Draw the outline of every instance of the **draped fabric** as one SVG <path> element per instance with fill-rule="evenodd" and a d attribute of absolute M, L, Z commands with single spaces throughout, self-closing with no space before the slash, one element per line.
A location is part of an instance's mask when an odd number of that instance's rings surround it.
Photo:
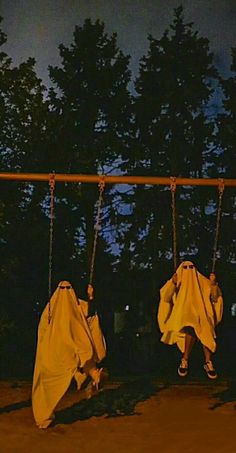
<path fill-rule="evenodd" d="M 87 376 L 80 370 L 88 363 L 93 363 L 98 362 L 104 358 L 106 353 L 106 349 L 104 339 L 99 324 L 98 316 L 93 319 L 86 318 L 86 312 L 88 304 L 84 301 L 78 302 L 74 291 L 69 282 L 63 280 L 59 284 L 50 301 L 51 320 L 48 323 L 49 303 L 45 308 L 41 317 L 38 329 L 38 339 L 34 372 L 32 394 L 32 406 L 35 419 L 38 426 L 45 429 L 51 422 L 53 418 L 53 412 L 56 406 L 68 388 L 74 376 L 79 387 Z"/>
<path fill-rule="evenodd" d="M 174 285 L 172 279 L 168 280 L 166 284 L 160 289 L 160 300 L 157 317 L 159 326 L 162 333 L 161 341 L 167 344 L 176 344 L 182 352 L 184 351 L 185 339 L 185 328 L 190 327 L 194 329 L 196 335 L 203 345 L 207 346 L 213 353 L 216 349 L 215 336 L 215 324 L 220 321 L 222 314 L 223 301 L 222 297 L 213 305 L 210 298 L 211 294 L 211 285 L 210 280 L 197 271 L 197 270 L 191 261 L 185 261 L 177 268 L 177 285 Z M 213 308 L 217 306 L 217 309 Z"/>

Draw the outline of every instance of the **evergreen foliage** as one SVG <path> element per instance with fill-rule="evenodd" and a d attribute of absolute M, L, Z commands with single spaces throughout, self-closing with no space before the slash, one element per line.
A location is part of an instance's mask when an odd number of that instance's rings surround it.
<path fill-rule="evenodd" d="M 148 35 L 149 49 L 140 61 L 139 73 L 134 82 L 135 92 L 130 91 L 132 76 L 129 69 L 130 58 L 118 47 L 116 34 L 107 35 L 104 22 L 87 19 L 83 25 L 75 28 L 72 42 L 69 46 L 59 45 L 60 66 L 48 68 L 52 88 L 44 87 L 35 70 L 35 60 L 31 57 L 15 67 L 5 51 L 0 51 L 0 172 L 27 172 L 143 175 L 147 176 L 222 177 L 234 178 L 235 174 L 235 136 L 236 101 L 235 97 L 236 49 L 232 51 L 232 76 L 225 80 L 220 78 L 214 65 L 214 57 L 209 48 L 209 41 L 195 31 L 194 24 L 185 22 L 182 6 L 174 10 L 173 21 L 160 39 Z M 159 287 L 173 272 L 172 253 L 171 195 L 168 187 L 147 186 L 110 186 L 105 188 L 104 204 L 95 265 L 95 292 L 111 351 L 114 343 L 113 312 L 129 305 L 130 343 L 134 342 L 132 335 L 146 323 L 155 336 L 155 316 Z M 2 260 L 0 274 L 1 296 L 0 335 L 3 340 L 0 353 L 6 364 L 9 356 L 18 356 L 10 371 L 13 375 L 22 361 L 28 372 L 33 355 L 36 337 L 35 332 L 40 313 L 48 299 L 49 186 L 43 183 L 33 184 L 1 181 L 0 224 L 0 251 Z M 53 253 L 53 289 L 60 279 L 69 279 L 80 297 L 84 297 L 89 273 L 98 195 L 98 186 L 86 184 L 57 183 L 55 191 L 55 207 Z M 210 271 L 215 229 L 217 202 L 217 190 L 185 187 L 177 189 L 177 234 L 179 258 L 192 258 L 202 273 Z M 235 191 L 230 188 L 224 196 L 218 267 L 230 296 L 229 304 L 235 291 L 232 286 L 235 276 Z M 224 96 L 224 110 L 218 115 L 209 115 L 209 107 L 220 85 Z M 2 50 L 6 41 L 5 35 L 0 29 L 0 45 Z"/>

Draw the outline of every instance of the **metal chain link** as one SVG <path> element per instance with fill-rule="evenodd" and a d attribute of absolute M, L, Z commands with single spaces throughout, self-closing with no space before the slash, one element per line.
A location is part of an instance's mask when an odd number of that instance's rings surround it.
<path fill-rule="evenodd" d="M 176 271 L 177 267 L 177 242 L 176 223 L 176 177 L 170 177 L 171 181 L 170 187 L 171 193 L 171 198 L 172 218 L 172 227 L 173 253 L 173 261 L 174 271 Z"/>
<path fill-rule="evenodd" d="M 219 195 L 218 202 L 217 219 L 216 220 L 216 229 L 214 245 L 213 249 L 212 268 L 212 272 L 215 272 L 215 269 L 217 257 L 217 253 L 219 237 L 220 228 L 220 224 L 222 213 L 222 201 L 224 190 L 224 181 L 223 179 L 219 179 L 218 191 Z"/>
<path fill-rule="evenodd" d="M 49 265 L 48 270 L 49 268 L 48 285 L 48 324 L 50 324 L 51 318 L 51 308 L 50 301 L 52 289 L 52 280 L 53 258 L 53 244 L 54 222 L 54 202 L 55 180 L 55 174 L 50 174 L 49 184 L 50 190 L 50 219 L 49 240 Z"/>
<path fill-rule="evenodd" d="M 95 262 L 96 252 L 98 237 L 98 233 L 101 227 L 101 215 L 103 200 L 103 193 L 105 188 L 105 184 L 104 177 L 101 177 L 101 179 L 98 185 L 99 189 L 99 196 L 97 204 L 97 215 L 96 219 L 95 228 L 94 226 L 95 232 L 93 246 L 91 261 L 90 267 L 89 284 L 92 284 L 93 279 Z"/>

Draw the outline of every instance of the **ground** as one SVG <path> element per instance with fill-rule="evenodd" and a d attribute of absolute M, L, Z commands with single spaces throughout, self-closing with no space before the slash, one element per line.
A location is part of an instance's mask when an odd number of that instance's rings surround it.
<path fill-rule="evenodd" d="M 98 453 L 146 453 L 150 452 L 171 453 L 236 453 L 236 402 L 235 381 L 225 381 L 215 382 L 207 381 L 201 382 L 179 381 L 168 383 L 159 382 L 153 378 L 128 379 L 124 382 L 111 380 L 102 392 L 86 400 L 86 389 L 78 393 L 74 387 L 70 388 L 57 409 L 55 425 L 47 430 L 40 430 L 35 426 L 30 401 L 31 386 L 29 382 L 1 382 L 0 413 L 0 453 L 7 453 L 55 453 Z"/>

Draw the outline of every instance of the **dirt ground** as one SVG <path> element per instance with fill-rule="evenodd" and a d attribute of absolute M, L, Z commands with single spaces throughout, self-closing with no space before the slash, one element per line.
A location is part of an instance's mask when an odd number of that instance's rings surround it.
<path fill-rule="evenodd" d="M 170 453 L 236 453 L 236 395 L 234 382 L 213 382 L 197 383 L 192 382 L 184 383 L 178 382 L 166 385 L 162 383 L 147 379 L 125 382 L 110 382 L 100 394 L 86 400 L 86 391 L 77 392 L 75 388 L 70 388 L 57 409 L 55 425 L 47 430 L 39 430 L 35 425 L 32 413 L 30 399 L 31 385 L 27 382 L 0 382 L 1 393 L 0 400 L 0 452 L 45 453 L 81 453 L 147 453 L 151 452 Z"/>

